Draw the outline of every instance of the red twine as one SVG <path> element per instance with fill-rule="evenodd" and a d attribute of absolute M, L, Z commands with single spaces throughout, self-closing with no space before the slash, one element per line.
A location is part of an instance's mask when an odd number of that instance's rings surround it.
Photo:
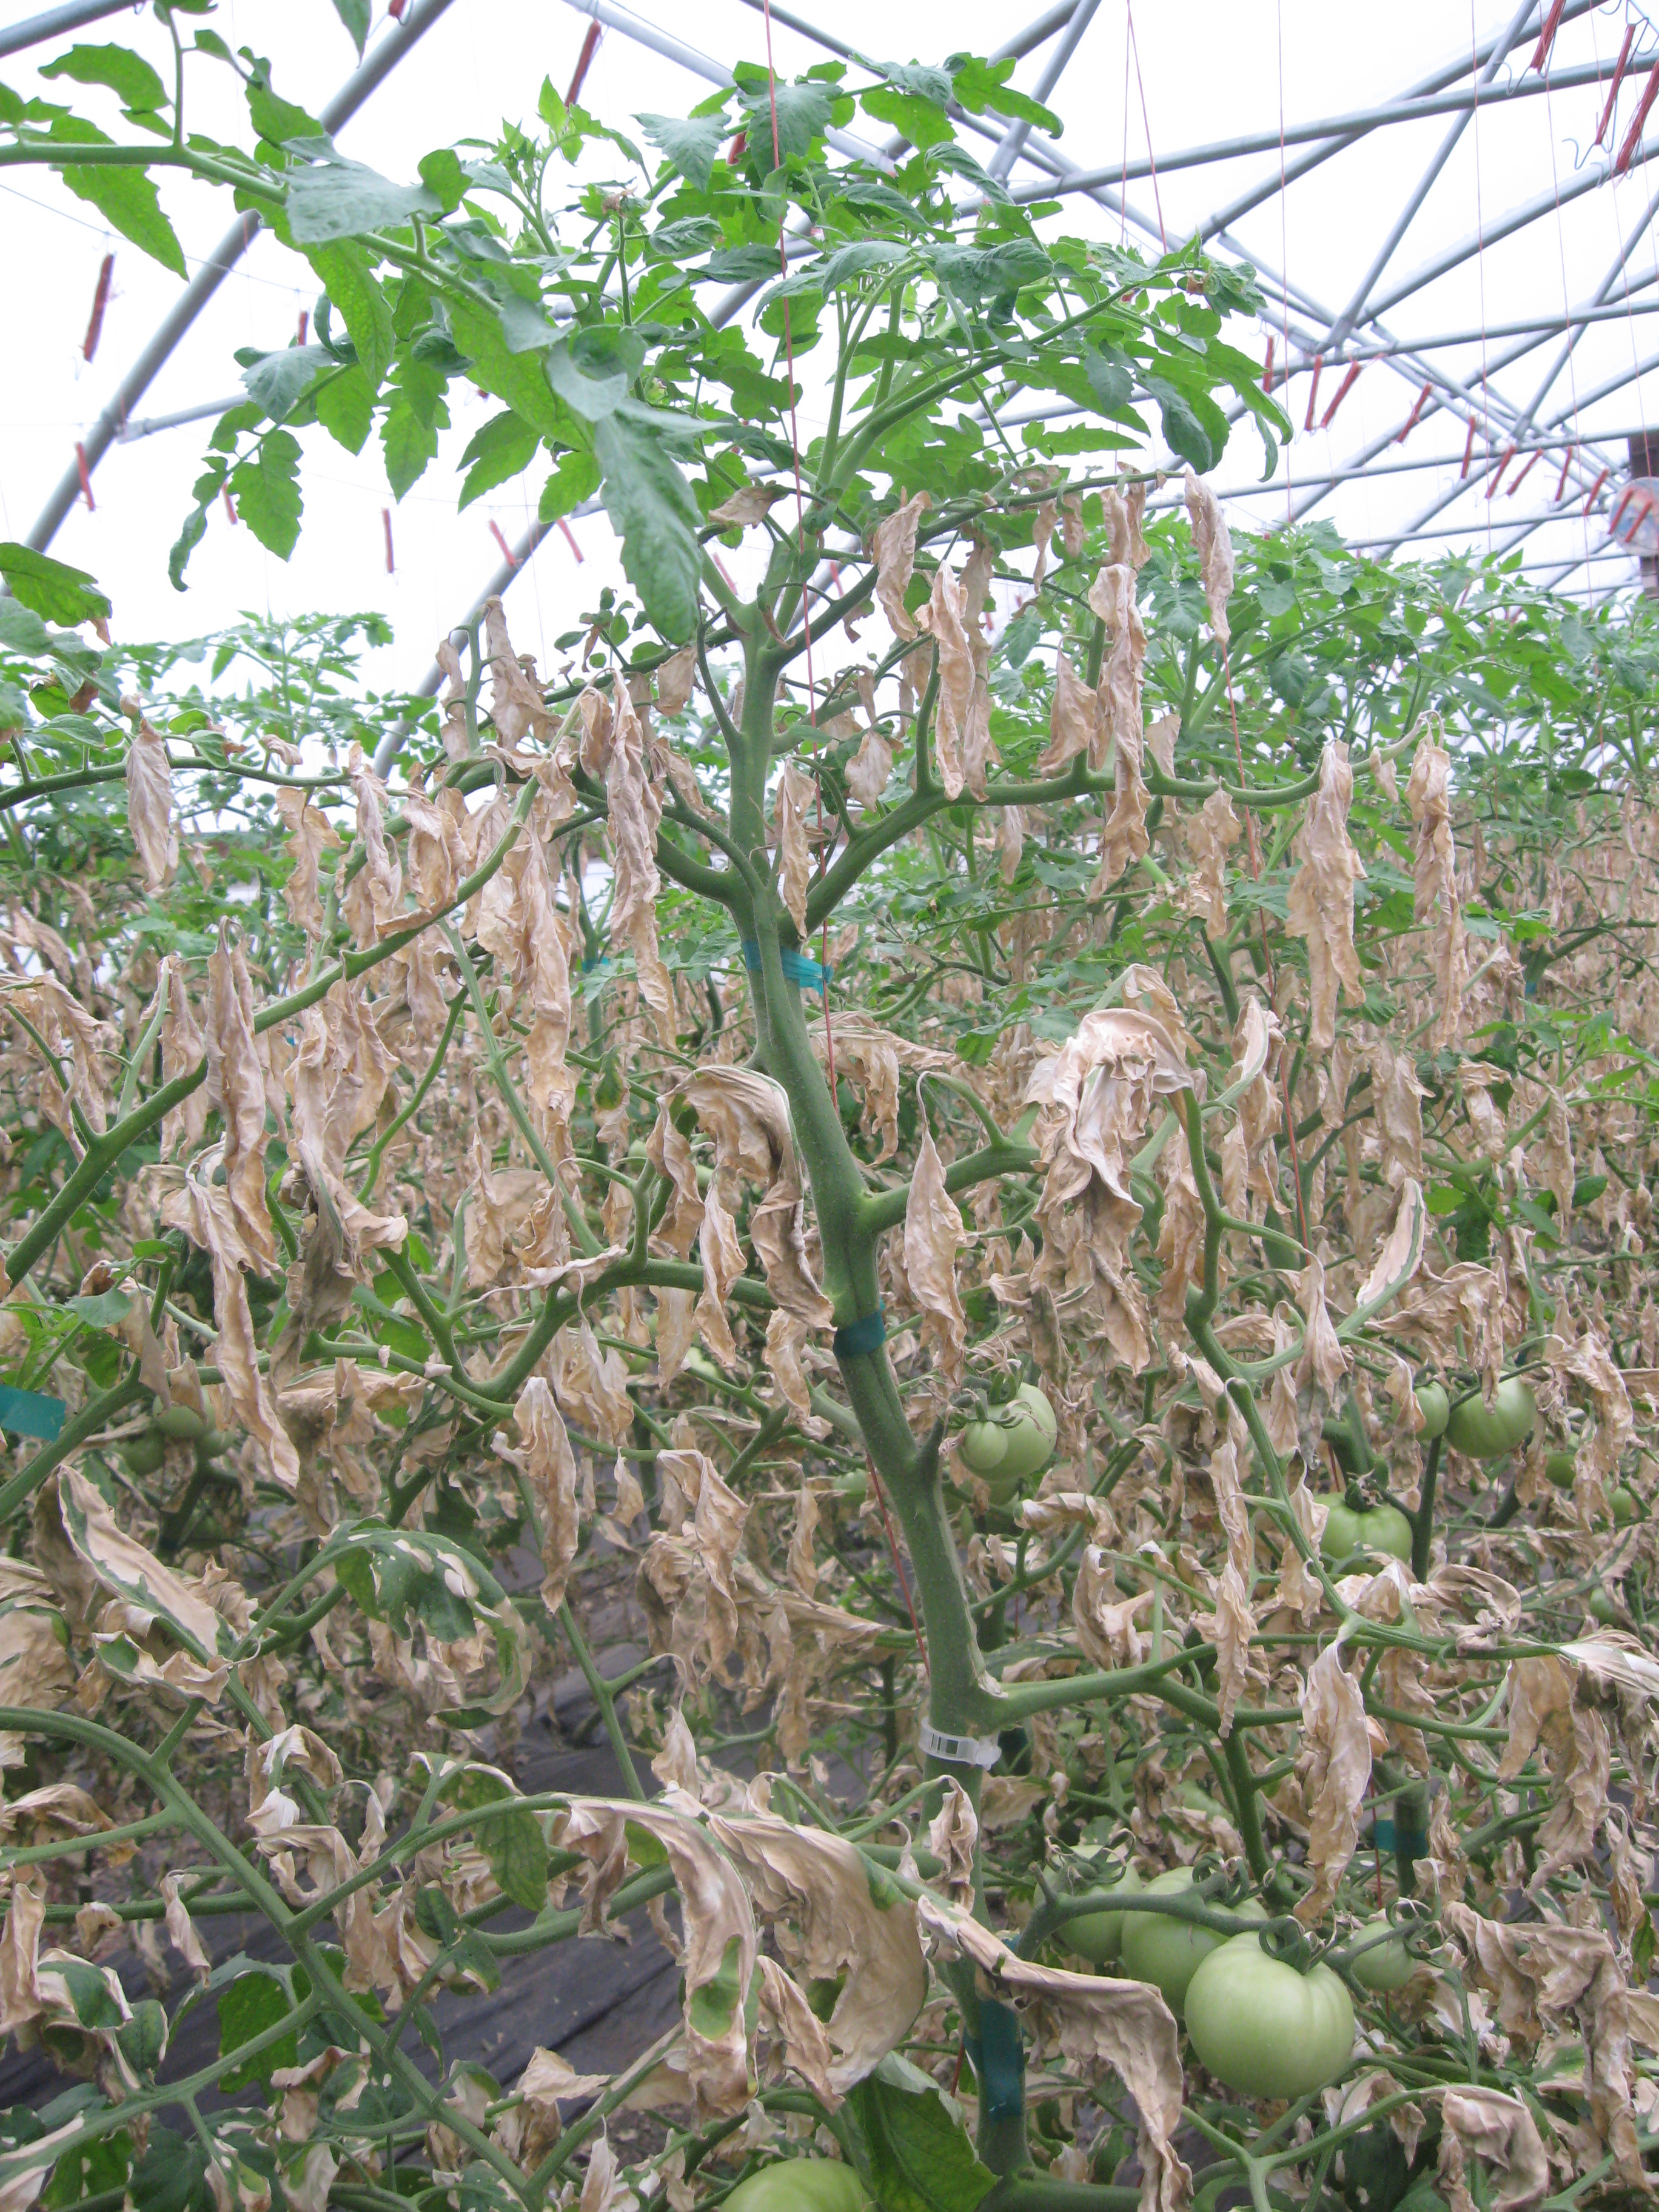
<path fill-rule="evenodd" d="M 602 34 L 602 27 L 596 18 L 591 22 L 580 52 L 575 69 L 565 97 L 566 107 L 574 106 L 579 98 L 586 75 Z"/>
<path fill-rule="evenodd" d="M 382 516 L 385 542 L 386 573 L 390 575 L 395 573 L 392 516 L 389 508 L 383 508 Z"/>
<path fill-rule="evenodd" d="M 1322 367 L 1322 354 L 1315 359 L 1312 380 L 1304 424 L 1304 431 L 1310 433 L 1314 427 L 1315 416 L 1320 378 Z"/>
<path fill-rule="evenodd" d="M 1425 380 L 1402 429 L 1396 439 L 1395 443 L 1403 442 L 1415 425 L 1431 392 L 1432 386 Z"/>
<path fill-rule="evenodd" d="M 76 441 L 75 447 L 80 484 L 89 512 L 95 512 L 95 506 L 91 484 L 89 470 L 83 443 Z"/>
<path fill-rule="evenodd" d="M 1612 174 L 1617 176 L 1626 173 L 1639 145 L 1642 131 L 1656 100 L 1659 98 L 1659 60 L 1656 60 L 1639 99 L 1630 125 L 1613 165 Z"/>
<path fill-rule="evenodd" d="M 517 559 L 498 524 L 492 520 L 488 526 L 509 567 L 515 570 L 519 564 Z"/>
<path fill-rule="evenodd" d="M 1345 377 L 1321 420 L 1320 427 L 1322 430 L 1328 428 L 1341 403 L 1361 374 L 1364 367 L 1364 362 L 1356 362 L 1350 366 Z"/>
<path fill-rule="evenodd" d="M 1632 23 L 1627 27 L 1616 63 L 1607 99 L 1599 124 L 1595 143 L 1601 144 L 1613 118 L 1618 97 L 1627 68 L 1637 31 L 1637 24 Z"/>
<path fill-rule="evenodd" d="M 1582 512 L 1584 516 L 1588 516 L 1596 499 L 1611 472 L 1610 465 L 1603 468 L 1592 487 L 1584 502 Z"/>
<path fill-rule="evenodd" d="M 83 359 L 89 362 L 93 360 L 99 341 L 110 293 L 114 258 L 111 252 L 104 257 L 97 281 L 88 327 L 82 346 Z"/>

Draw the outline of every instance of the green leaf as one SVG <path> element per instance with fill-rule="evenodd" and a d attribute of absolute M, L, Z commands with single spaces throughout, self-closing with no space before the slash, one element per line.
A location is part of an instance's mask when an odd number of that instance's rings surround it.
<path fill-rule="evenodd" d="M 602 491 L 607 512 L 623 544 L 623 569 L 641 596 L 647 615 L 664 637 L 675 644 L 688 641 L 696 631 L 702 555 L 696 534 L 702 520 L 691 490 L 672 453 L 674 434 L 684 434 L 687 426 L 674 417 L 659 415 L 630 402 L 599 422 L 594 428 L 594 451 L 602 475 Z"/>
<path fill-rule="evenodd" d="M 388 479 L 396 499 L 400 500 L 423 472 L 436 452 L 438 431 L 448 424 L 448 413 L 442 397 L 447 383 L 444 370 L 435 365 L 407 358 L 400 363 L 389 410 L 382 424 L 381 434 Z"/>
<path fill-rule="evenodd" d="M 89 574 L 21 544 L 0 542 L 0 571 L 18 602 L 48 621 L 67 627 L 109 617 L 112 605 Z M 38 649 L 22 643 L 21 650 Z"/>
<path fill-rule="evenodd" d="M 355 454 L 361 452 L 373 426 L 374 392 L 362 367 L 355 364 L 319 380 L 313 398 L 316 418 L 344 448 Z"/>
<path fill-rule="evenodd" d="M 33 658 L 50 652 L 50 634 L 38 616 L 15 597 L 0 599 L 0 647 Z M 8 546 L 0 550 L 5 553 L 14 550 Z"/>
<path fill-rule="evenodd" d="M 552 388 L 586 422 L 597 422 L 626 403 L 631 382 L 644 361 L 644 343 L 632 331 L 613 327 L 580 331 L 547 352 L 545 377 Z"/>
<path fill-rule="evenodd" d="M 1006 83 L 1016 64 L 1012 56 L 993 63 L 968 56 L 951 56 L 947 64 L 952 73 L 954 94 L 959 104 L 970 113 L 980 113 L 986 109 L 1014 119 L 1031 122 L 1052 136 L 1059 137 L 1063 130 L 1063 120 L 1053 111 Z"/>
<path fill-rule="evenodd" d="M 489 392 L 501 399 L 533 427 L 538 435 L 556 436 L 568 431 L 549 385 L 542 355 L 513 350 L 498 316 L 471 307 L 457 307 L 453 316 L 455 343 L 468 357 L 470 374 Z"/>
<path fill-rule="evenodd" d="M 334 366 L 331 356 L 319 345 L 288 347 L 264 355 L 243 370 L 241 380 L 252 397 L 272 421 L 280 421 L 289 414 L 308 390 L 319 371 Z"/>
<path fill-rule="evenodd" d="M 181 277 L 187 274 L 182 248 L 161 205 L 155 183 L 143 168 L 94 167 L 70 164 L 60 170 L 64 182 L 76 195 L 98 209 L 112 228 Z M 108 143 L 103 134 L 74 117 L 59 117 L 53 121 L 52 139 Z"/>
<path fill-rule="evenodd" d="M 537 1816 L 520 1802 L 506 1778 L 487 1766 L 470 1765 L 444 1782 L 439 1799 L 461 1811 L 471 1812 L 501 1805 L 507 1808 L 477 1821 L 477 1839 L 489 1858 L 494 1876 L 505 1894 L 529 1912 L 539 1912 L 547 1904 L 547 1856 L 544 1838 Z"/>
<path fill-rule="evenodd" d="M 378 391 L 390 367 L 396 343 L 392 312 L 382 288 L 374 279 L 362 248 L 346 242 L 311 247 L 306 255 L 342 319 L 372 391 Z"/>
<path fill-rule="evenodd" d="M 884 2212 L 971 2212 L 994 2184 L 994 2175 L 978 2160 L 957 2107 L 925 2074 L 896 2054 L 890 2054 L 848 2097 L 860 2172 Z"/>
<path fill-rule="evenodd" d="M 514 1705 L 522 1692 L 526 1669 L 526 1632 L 517 1612 L 500 1584 L 475 1555 L 436 1532 L 396 1529 L 368 1519 L 335 1534 L 329 1547 L 337 1578 L 355 1603 L 370 1619 L 386 1622 L 398 1636 L 410 1636 L 411 1612 L 434 1638 L 448 1644 L 490 1629 L 501 1681 L 496 1690 L 480 1704 L 457 1708 L 449 1717 L 467 1726 Z"/>
<path fill-rule="evenodd" d="M 929 256 L 941 282 L 948 286 L 954 295 L 971 308 L 985 307 L 994 313 L 1006 312 L 1021 287 L 1041 281 L 1048 275 L 1051 264 L 1047 252 L 1034 240 L 1015 240 L 989 248 L 953 244 L 933 246 Z"/>
<path fill-rule="evenodd" d="M 934 146 L 951 141 L 954 129 L 944 107 L 930 99 L 900 91 L 890 83 L 868 89 L 860 94 L 860 104 L 867 114 L 902 133 L 912 144 L 924 152 Z"/>
<path fill-rule="evenodd" d="M 187 2141 L 165 2126 L 151 2125 L 146 2150 L 135 2165 L 127 2187 L 127 2199 L 135 2212 L 186 2212 L 209 2200 L 204 2183 L 206 2154 L 196 2141 Z"/>
<path fill-rule="evenodd" d="M 769 153 L 774 149 L 774 98 L 775 101 L 775 159 L 780 167 L 793 159 L 805 159 L 833 121 L 830 92 L 821 82 L 786 83 L 779 82 L 770 90 L 765 86 L 744 86 L 739 93 L 747 111 L 746 128 L 752 144 Z"/>
<path fill-rule="evenodd" d="M 125 107 L 138 112 L 154 112 L 168 104 L 164 82 L 152 66 L 132 50 L 116 45 L 92 46 L 77 45 L 39 70 L 42 78 L 67 77 L 81 84 L 106 86 L 117 93 Z"/>
<path fill-rule="evenodd" d="M 261 544 L 286 561 L 297 541 L 302 502 L 297 478 L 301 452 L 298 441 L 286 430 L 272 429 L 264 434 L 255 449 L 234 469 L 228 481 L 240 520 L 246 522 Z"/>
<path fill-rule="evenodd" d="M 458 504 L 463 508 L 487 491 L 521 473 L 533 458 L 540 441 L 535 428 L 510 410 L 493 416 L 472 437 L 461 458 L 461 466 L 467 471 Z"/>
<path fill-rule="evenodd" d="M 245 1960 L 242 1971 L 218 1992 L 219 2054 L 226 2057 L 275 2026 L 293 2008 L 294 2000 L 279 1979 L 270 1973 L 248 1970 Z M 268 2087 L 273 2069 L 296 2063 L 299 2035 L 296 2028 L 266 2046 L 220 2080 L 220 2090 L 228 2093 L 257 2082 Z"/>
<path fill-rule="evenodd" d="M 129 1293 L 118 1288 L 112 1288 L 98 1294 L 71 1297 L 63 1301 L 64 1307 L 89 1326 L 100 1328 L 114 1328 L 131 1310 L 134 1301 Z"/>
<path fill-rule="evenodd" d="M 320 137 L 325 146 L 329 143 L 319 122 L 305 110 L 278 97 L 270 88 L 268 64 L 260 62 L 249 78 L 246 89 L 252 119 L 258 134 L 275 147 L 295 143 L 302 147 Z"/>
<path fill-rule="evenodd" d="M 573 449 L 562 455 L 544 485 L 538 505 L 538 520 L 549 524 L 568 514 L 591 498 L 600 484 L 599 464 L 591 452 Z"/>
<path fill-rule="evenodd" d="M 1147 390 L 1159 405 L 1164 435 L 1172 452 L 1202 474 L 1208 471 L 1218 459 L 1225 442 L 1224 431 L 1220 445 L 1216 444 L 1194 403 L 1164 378 L 1149 375 L 1145 380 Z"/>
<path fill-rule="evenodd" d="M 423 185 L 400 185 L 335 152 L 330 141 L 312 139 L 300 142 L 297 149 L 317 155 L 313 166 L 295 170 L 289 179 L 287 208 L 289 228 L 295 245 L 302 246 L 329 243 L 404 223 L 415 213 L 437 216 L 443 211 L 438 198 Z"/>
<path fill-rule="evenodd" d="M 424 186 L 439 200 L 444 214 L 448 215 L 459 205 L 466 188 L 467 179 L 459 157 L 448 149 L 428 152 L 417 165 L 417 172 Z"/>
<path fill-rule="evenodd" d="M 662 151 L 669 163 L 698 191 L 708 191 L 712 180 L 713 168 L 730 127 L 722 115 L 684 120 L 652 113 L 641 113 L 637 116 L 650 142 Z"/>
<path fill-rule="evenodd" d="M 168 555 L 168 576 L 175 589 L 181 592 L 186 589 L 185 573 L 190 556 L 204 536 L 209 501 L 199 501 L 185 518 Z"/>
<path fill-rule="evenodd" d="M 359 59 L 362 57 L 371 17 L 370 0 L 334 0 L 336 11 L 351 39 Z"/>

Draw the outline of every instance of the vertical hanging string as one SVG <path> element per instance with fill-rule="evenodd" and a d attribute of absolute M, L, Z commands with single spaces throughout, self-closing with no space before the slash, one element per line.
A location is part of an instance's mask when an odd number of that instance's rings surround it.
<path fill-rule="evenodd" d="M 1283 0 L 1276 0 L 1278 44 L 1277 63 L 1280 173 L 1281 276 L 1282 337 L 1286 397 L 1291 368 L 1288 329 L 1289 290 L 1284 86 L 1283 75 L 1284 52 L 1282 15 Z M 1286 529 L 1293 526 L 1292 485 L 1292 438 L 1284 447 L 1286 477 Z"/>
<path fill-rule="evenodd" d="M 1484 252 L 1484 222 L 1481 186 L 1479 58 L 1474 0 L 1470 0 L 1473 110 L 1475 191 L 1477 207 L 1477 252 L 1479 276 L 1481 335 L 1481 383 L 1483 427 L 1488 461 L 1492 452 L 1491 421 L 1488 377 Z M 1486 530 L 1489 557 L 1492 550 L 1492 525 L 1490 497 L 1486 504 Z"/>
<path fill-rule="evenodd" d="M 1143 78 L 1133 18 L 1133 0 L 1125 0 L 1129 50 L 1133 55 L 1149 166 L 1163 250 L 1167 253 L 1168 245 Z"/>
<path fill-rule="evenodd" d="M 1294 1111 L 1289 1085 L 1288 1061 L 1281 1049 L 1279 1075 L 1286 1134 L 1291 1154 L 1300 1242 L 1310 1254 Z M 1222 645 L 1225 684 L 1240 789 L 1248 788 L 1231 667 L 1230 647 Z M 1264 972 L 1271 1008 L 1276 994 L 1276 972 L 1267 935 L 1265 909 L 1258 908 Z M 1253 882 L 1260 882 L 1261 860 L 1254 810 L 1244 805 L 1247 850 Z"/>
<path fill-rule="evenodd" d="M 1121 247 L 1127 246 L 1127 149 L 1129 140 L 1129 98 L 1131 54 L 1128 21 L 1126 14 L 1124 55 L 1122 163 L 1120 181 Z"/>
<path fill-rule="evenodd" d="M 1560 208 L 1558 155 L 1553 122 L 1553 54 L 1547 56 L 1544 76 L 1547 132 L 1550 146 L 1564 317 L 1571 317 L 1571 301 L 1565 247 L 1565 228 Z M 1579 428 L 1579 406 L 1576 377 L 1576 346 L 1572 331 L 1569 326 L 1567 358 L 1571 399 L 1572 436 L 1563 472 L 1571 460 L 1572 447 L 1577 445 Z M 1587 515 L 1582 521 L 1586 564 L 1589 558 L 1589 538 Z M 1518 488 L 1518 481 L 1511 489 L 1511 497 Z M 1536 435 L 1536 424 L 1528 426 Z"/>
<path fill-rule="evenodd" d="M 793 351 L 791 303 L 786 294 L 782 301 L 787 371 L 790 387 L 790 424 L 793 469 L 797 507 L 799 550 L 805 562 L 806 550 L 803 485 L 798 430 L 798 398 Z M 812 732 L 811 750 L 816 770 L 818 753 L 811 631 L 812 611 L 810 577 L 803 577 L 801 600 L 805 636 L 809 726 Z M 830 994 L 827 916 L 821 927 L 820 957 L 828 1079 L 832 1101 L 837 1097 Z M 781 168 L 769 0 L 762 0 L 766 43 L 770 125 L 775 170 Z M 822 782 L 815 773 L 819 848 L 819 871 L 822 874 L 828 852 L 824 842 Z M 778 239 L 781 273 L 787 279 L 788 270 L 784 211 L 781 206 Z"/>

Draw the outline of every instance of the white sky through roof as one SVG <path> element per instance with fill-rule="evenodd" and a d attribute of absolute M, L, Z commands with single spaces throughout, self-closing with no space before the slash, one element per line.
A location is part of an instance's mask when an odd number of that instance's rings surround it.
<path fill-rule="evenodd" d="M 1599 592 L 1631 579 L 1634 564 L 1609 558 L 1605 510 L 1625 469 L 1623 438 L 1659 409 L 1649 356 L 1659 351 L 1659 233 L 1644 221 L 1659 179 L 1639 153 L 1624 178 L 1607 175 L 1659 57 L 1659 37 L 1626 6 L 1573 13 L 1568 0 L 1546 95 L 1528 70 L 1536 18 L 1489 89 L 1372 290 L 1373 301 L 1401 296 L 1348 341 L 1352 350 L 1468 334 L 1427 359 L 1466 392 L 1395 444 L 1425 374 L 1403 356 L 1368 361 L 1325 431 L 1316 427 L 1346 372 L 1325 362 L 1313 430 L 1304 431 L 1311 377 L 1300 365 L 1285 398 L 1299 434 L 1267 489 L 1255 429 L 1241 428 L 1215 473 L 1237 528 L 1307 509 L 1367 544 L 1419 526 L 1419 550 L 1518 544 L 1529 570 Z M 1195 164 L 1182 155 L 1285 125 L 1291 184 L 1238 218 L 1228 236 L 1269 272 L 1288 272 L 1292 359 L 1346 307 L 1455 118 L 1446 112 L 1374 130 L 1298 179 L 1298 125 L 1369 111 L 1455 64 L 1505 30 L 1513 0 L 1400 0 L 1382 12 L 1308 0 L 1139 0 L 1130 55 L 1127 0 L 1101 0 L 1051 100 L 1066 120 L 1059 150 L 1080 170 L 1162 163 L 1128 185 L 1130 205 L 1178 241 L 1279 173 L 1278 146 Z M 216 510 L 179 597 L 165 566 L 211 425 L 200 422 L 113 447 L 52 548 L 100 577 L 125 637 L 196 635 L 253 611 L 384 610 L 398 634 L 373 672 L 385 684 L 412 684 L 501 557 L 490 524 L 514 541 L 531 520 L 545 461 L 458 515 L 455 461 L 495 404 L 459 380 L 439 458 L 399 506 L 391 502 L 374 440 L 354 459 L 317 428 L 304 433 L 305 529 L 285 565 Z M 46 170 L 9 167 L 0 180 L 11 316 L 0 363 L 0 532 L 22 538 L 126 367 L 177 296 L 179 281 L 119 239 Z M 564 89 L 588 23 L 562 0 L 458 0 L 339 135 L 343 152 L 401 179 L 427 149 L 533 116 L 543 75 Z M 264 234 L 228 279 L 138 405 L 144 419 L 235 392 L 235 348 L 284 344 L 318 289 L 308 267 Z M 796 10 L 881 59 L 993 50 L 1040 11 L 981 0 L 815 0 Z M 276 89 L 315 111 L 351 70 L 353 50 L 325 0 L 221 0 L 215 27 L 272 59 Z M 508 606 L 516 641 L 550 666 L 554 641 L 621 571 L 599 514 L 573 525 L 583 563 L 555 531 L 514 586 Z M 584 104 L 624 127 L 640 110 L 684 113 L 710 87 L 610 27 L 589 70 Z M 765 57 L 762 18 L 739 0 L 639 0 L 635 14 L 721 62 Z M 0 78 L 24 94 L 65 95 L 31 68 L 78 40 L 133 43 L 171 77 L 166 33 L 125 12 L 0 64 Z M 192 264 L 223 233 L 228 201 L 210 189 L 164 175 L 161 194 Z M 226 71 L 193 64 L 186 126 L 246 139 L 242 103 Z M 1610 310 L 1565 355 L 1559 336 L 1493 337 L 1501 325 L 1558 319 L 1604 293 Z M 112 245 L 116 282 L 95 360 L 80 358 L 100 261 Z M 1121 216 L 1077 197 L 1055 225 L 1115 237 Z M 1633 57 L 1606 143 L 1592 145 L 1628 23 Z M 773 33 L 781 74 L 826 57 L 782 22 Z M 1285 315 L 1276 299 L 1263 325 L 1231 333 L 1260 358 L 1271 330 L 1282 369 Z M 1486 495 L 1517 415 L 1531 426 L 1494 497 Z M 1419 274 L 1483 234 L 1493 241 L 1415 289 Z M 69 87 L 85 111 L 113 124 L 113 94 Z M 1036 86 L 1052 41 L 1020 62 L 1015 82 Z M 1531 203 L 1546 211 L 1508 238 L 1494 234 Z M 1588 519 L 1583 498 L 1607 460 L 1614 471 Z M 387 574 L 382 509 L 392 508 L 396 573 Z M 1469 478 L 1459 476 L 1472 416 L 1476 428 Z M 1022 190 L 1042 173 L 1022 161 L 1011 181 Z M 0 27 L 35 11 L 6 4 Z M 1645 134 L 1659 148 L 1659 107 Z"/>

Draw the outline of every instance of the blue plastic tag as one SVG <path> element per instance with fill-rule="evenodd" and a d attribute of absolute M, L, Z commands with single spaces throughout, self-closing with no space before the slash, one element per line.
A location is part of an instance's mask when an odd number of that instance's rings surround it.
<path fill-rule="evenodd" d="M 986 2118 L 992 2121 L 1018 2118 L 1024 2112 L 1024 2066 L 1019 2021 L 1012 2008 L 996 1999 L 980 2000 L 980 2037 L 964 2036 L 968 2055 L 981 2081 Z"/>
<path fill-rule="evenodd" d="M 836 1330 L 832 1341 L 832 1349 L 838 1358 L 866 1356 L 879 1349 L 885 1338 L 884 1316 L 879 1306 L 874 1313 L 862 1317 L 845 1328 Z"/>
<path fill-rule="evenodd" d="M 794 950 L 782 949 L 780 955 L 781 963 L 785 978 L 805 988 L 824 989 L 833 980 L 834 969 Z M 757 940 L 744 940 L 742 949 L 745 967 L 752 973 L 759 972 L 762 965 L 760 948 Z"/>
<path fill-rule="evenodd" d="M 45 1441 L 55 1441 L 62 1430 L 66 1413 L 65 1402 L 54 1397 L 0 1385 L 0 1427 Z"/>

